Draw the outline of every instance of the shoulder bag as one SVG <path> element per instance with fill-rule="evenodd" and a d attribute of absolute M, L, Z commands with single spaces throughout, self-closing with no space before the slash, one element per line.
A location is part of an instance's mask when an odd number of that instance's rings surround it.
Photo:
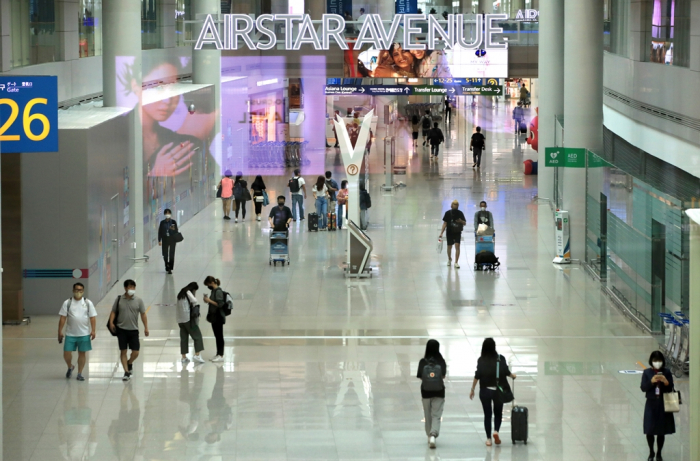
<path fill-rule="evenodd" d="M 119 295 L 116 301 L 117 309 L 114 318 L 113 323 L 115 327 L 114 331 L 112 331 L 109 327 L 109 316 L 107 322 L 106 326 L 108 330 L 112 336 L 117 336 L 117 327 L 116 325 L 118 320 L 119 310 L 119 304 L 121 296 L 122 295 Z"/>
<path fill-rule="evenodd" d="M 680 412 L 680 405 L 682 404 L 680 392 L 674 389 L 669 393 L 663 393 L 664 408 L 665 412 L 670 413 L 675 413 Z"/>
<path fill-rule="evenodd" d="M 497 366 L 496 376 L 497 386 L 497 392 L 501 403 L 509 403 L 514 400 L 514 396 L 509 384 L 505 378 L 503 382 L 501 382 L 500 377 L 500 370 L 501 356 L 499 355 Z"/>
<path fill-rule="evenodd" d="M 463 224 L 460 223 L 455 220 L 454 215 L 454 210 L 452 210 L 452 219 L 450 223 L 450 229 L 451 233 L 461 233 L 463 230 Z"/>

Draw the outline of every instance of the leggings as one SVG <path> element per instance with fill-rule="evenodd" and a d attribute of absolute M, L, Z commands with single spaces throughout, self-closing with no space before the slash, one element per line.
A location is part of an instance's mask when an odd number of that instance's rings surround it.
<path fill-rule="evenodd" d="M 483 406 L 484 418 L 484 426 L 487 438 L 491 439 L 492 434 L 491 421 L 493 412 L 495 417 L 494 424 L 494 431 L 499 432 L 502 421 L 503 403 L 498 401 L 497 392 L 491 389 L 480 387 L 479 397 Z M 493 405 L 493 411 L 492 408 L 492 403 Z"/>
<path fill-rule="evenodd" d="M 255 213 L 256 215 L 260 215 L 261 213 L 263 202 L 256 201 L 254 202 L 255 208 Z"/>
<path fill-rule="evenodd" d="M 239 215 L 239 211 L 242 207 L 242 219 L 245 219 L 246 213 L 246 209 L 245 207 L 246 201 L 244 200 L 241 201 L 235 200 L 235 205 L 236 203 L 235 210 L 235 216 L 237 219 Z"/>
<path fill-rule="evenodd" d="M 662 449 L 664 445 L 665 439 L 665 435 L 657 435 L 657 448 L 656 455 L 661 455 Z M 646 435 L 647 440 L 651 456 L 654 455 L 654 435 Z"/>
<path fill-rule="evenodd" d="M 213 332 L 215 336 L 216 340 L 217 355 L 223 357 L 224 353 L 224 346 L 223 323 L 219 322 L 213 322 L 211 324 Z"/>

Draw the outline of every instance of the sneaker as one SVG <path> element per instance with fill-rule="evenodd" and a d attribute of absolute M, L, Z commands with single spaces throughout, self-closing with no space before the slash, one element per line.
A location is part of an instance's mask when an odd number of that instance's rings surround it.
<path fill-rule="evenodd" d="M 80 374 L 78 374 L 76 378 L 79 381 L 85 381 L 85 378 Z"/>
<path fill-rule="evenodd" d="M 172 275 L 172 270 L 168 270 L 167 273 L 168 274 Z"/>
<path fill-rule="evenodd" d="M 429 447 L 432 448 L 436 448 L 436 441 L 435 436 L 431 436 L 429 440 Z"/>
<path fill-rule="evenodd" d="M 492 442 L 491 439 L 487 439 L 485 444 L 487 445 L 485 446 L 490 446 L 488 447 L 492 446 Z"/>
<path fill-rule="evenodd" d="M 455 263 L 454 266 L 454 268 L 459 269 L 460 267 L 458 263 Z"/>
<path fill-rule="evenodd" d="M 493 438 L 496 445 L 500 445 L 501 443 L 501 441 L 498 433 L 496 432 L 493 433 Z"/>
<path fill-rule="evenodd" d="M 133 364 L 128 364 L 128 371 L 130 375 L 133 371 Z"/>
<path fill-rule="evenodd" d="M 67 371 L 65 376 L 68 380 L 70 378 L 75 367 L 75 366 L 72 365 Z"/>
<path fill-rule="evenodd" d="M 224 360 L 224 358 L 222 356 L 218 355 L 211 359 L 212 362 L 223 362 Z"/>
<path fill-rule="evenodd" d="M 230 216 L 224 216 L 224 220 L 231 220 Z"/>
<path fill-rule="evenodd" d="M 257 221 L 261 221 L 261 218 L 259 217 L 256 218 Z"/>
<path fill-rule="evenodd" d="M 206 361 L 199 355 L 194 355 L 192 359 L 193 362 L 202 363 L 206 363 Z"/>
<path fill-rule="evenodd" d="M 238 218 L 235 218 L 235 223 L 238 223 Z"/>
<path fill-rule="evenodd" d="M 125 382 L 130 381 L 131 377 L 131 374 L 127 372 L 126 372 L 121 380 Z"/>
<path fill-rule="evenodd" d="M 448 260 L 447 265 L 448 267 L 451 266 L 452 262 L 451 260 Z"/>
<path fill-rule="evenodd" d="M 187 358 L 181 358 L 181 362 L 183 366 L 187 364 L 190 360 Z"/>

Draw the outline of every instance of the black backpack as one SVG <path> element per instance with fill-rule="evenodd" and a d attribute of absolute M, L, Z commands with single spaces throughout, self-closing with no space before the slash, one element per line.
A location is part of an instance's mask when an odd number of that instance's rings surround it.
<path fill-rule="evenodd" d="M 292 193 L 296 193 L 300 191 L 299 178 L 295 177 L 289 180 L 288 185 L 289 188 Z"/>
<path fill-rule="evenodd" d="M 433 357 L 429 357 L 422 370 L 421 375 L 422 384 L 421 388 L 425 391 L 441 391 L 445 388 L 443 380 L 443 371 L 441 365 L 437 363 Z"/>
<path fill-rule="evenodd" d="M 489 264 L 495 267 L 500 266 L 499 258 L 495 256 L 493 252 L 487 251 L 483 251 L 476 254 L 475 259 L 476 264 Z"/>
<path fill-rule="evenodd" d="M 245 190 L 241 182 L 239 181 L 235 184 L 233 192 L 234 196 L 234 197 L 236 201 L 243 201 L 244 197 L 244 190 Z"/>
<path fill-rule="evenodd" d="M 422 124 L 422 128 L 425 130 L 427 130 L 431 128 L 431 121 L 430 117 L 426 116 L 424 116 Z"/>

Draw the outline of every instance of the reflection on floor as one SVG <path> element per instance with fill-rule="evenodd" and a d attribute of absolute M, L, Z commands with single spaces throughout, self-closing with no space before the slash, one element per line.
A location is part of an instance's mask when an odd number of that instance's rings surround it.
<path fill-rule="evenodd" d="M 619 370 L 640 370 L 657 342 L 636 329 L 609 302 L 580 266 L 552 267 L 553 243 L 547 204 L 534 202 L 537 178 L 522 176 L 522 161 L 535 155 L 513 137 L 509 106 L 490 110 L 477 107 L 467 117 L 486 128 L 487 147 L 481 169 L 476 170 L 462 153 L 469 130 L 457 112 L 438 162 L 430 164 L 422 145 L 413 153 L 405 125 L 397 126 L 399 161 L 406 163 L 405 187 L 385 195 L 381 193 L 383 154 L 379 132 L 372 151 L 371 212 L 369 234 L 375 243 L 373 279 L 347 282 L 342 276 L 346 231 L 309 234 L 302 220 L 291 231 L 291 266 L 268 266 L 268 230 L 249 213 L 244 222 L 222 221 L 218 202 L 193 218 L 182 230 L 187 239 L 178 247 L 174 275 L 166 276 L 156 249 L 151 262 L 129 272 L 149 310 L 151 337 L 142 339 L 143 348 L 130 383 L 122 383 L 115 340 L 101 327 L 118 287 L 98 306 L 100 327 L 84 382 L 66 381 L 60 347 L 55 342 L 56 318 L 34 318 L 31 326 L 3 328 L 4 460 L 342 460 L 646 460 L 646 445 L 642 430 L 643 401 L 639 374 L 621 374 Z M 225 326 L 225 363 L 181 366 L 174 308 L 176 291 L 192 280 L 201 283 L 211 273 L 235 299 L 235 310 Z M 483 337 L 492 335 L 518 375 L 515 393 L 519 404 L 529 407 L 529 443 L 513 446 L 510 441 L 510 409 L 506 406 L 500 447 L 486 448 L 481 405 L 467 398 Z M 502 265 L 497 273 L 475 273 L 472 269 L 474 246 L 469 233 L 464 234 L 461 269 L 450 268 L 435 247 L 443 213 L 455 197 L 469 219 L 482 199 L 487 201 L 496 221 L 496 249 Z M 437 338 L 448 363 L 447 394 L 442 429 L 436 450 L 427 447 L 416 368 L 428 338 Z M 678 434 L 668 437 L 664 453 L 667 460 L 688 460 L 688 417 L 684 409 L 677 418 Z M 327 150 L 326 164 L 340 180 L 343 170 L 336 150 Z M 272 198 L 285 190 L 286 178 L 265 178 Z M 210 327 L 204 322 L 206 358 L 213 356 L 214 342 Z M 687 378 L 678 385 L 688 398 Z"/>

